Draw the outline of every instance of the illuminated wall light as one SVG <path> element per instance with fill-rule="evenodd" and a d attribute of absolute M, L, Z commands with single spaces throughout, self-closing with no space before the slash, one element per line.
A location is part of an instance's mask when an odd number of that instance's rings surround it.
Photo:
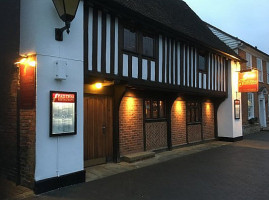
<path fill-rule="evenodd" d="M 95 87 L 98 89 L 101 89 L 103 87 L 102 83 L 95 83 Z"/>
<path fill-rule="evenodd" d="M 14 63 L 17 64 L 19 67 L 19 65 L 23 65 L 32 67 L 36 67 L 36 62 L 33 58 L 29 57 L 25 58 L 23 58 L 18 62 Z"/>

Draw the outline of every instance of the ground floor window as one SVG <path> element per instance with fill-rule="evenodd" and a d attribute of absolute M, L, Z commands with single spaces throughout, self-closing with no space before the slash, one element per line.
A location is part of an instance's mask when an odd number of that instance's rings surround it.
<path fill-rule="evenodd" d="M 144 111 L 146 119 L 162 119 L 166 118 L 165 109 L 165 101 L 161 100 L 145 100 L 144 103 L 145 107 Z"/>
<path fill-rule="evenodd" d="M 248 93 L 248 119 L 254 118 L 254 94 L 252 93 Z"/>
<path fill-rule="evenodd" d="M 187 102 L 187 107 L 186 114 L 187 122 L 188 124 L 197 123 L 201 123 L 201 103 L 197 102 Z"/>

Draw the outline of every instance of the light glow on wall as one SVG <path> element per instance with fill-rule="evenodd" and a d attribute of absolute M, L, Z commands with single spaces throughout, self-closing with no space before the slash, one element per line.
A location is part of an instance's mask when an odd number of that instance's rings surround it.
<path fill-rule="evenodd" d="M 181 101 L 176 101 L 176 109 L 177 113 L 181 114 L 180 113 L 182 112 L 183 108 L 183 102 Z"/>
<path fill-rule="evenodd" d="M 206 110 L 206 114 L 207 116 L 211 114 L 211 103 L 206 102 L 205 104 Z"/>
<path fill-rule="evenodd" d="M 127 97 L 127 107 L 128 113 L 133 112 L 134 111 L 135 103 L 135 99 L 132 97 Z"/>

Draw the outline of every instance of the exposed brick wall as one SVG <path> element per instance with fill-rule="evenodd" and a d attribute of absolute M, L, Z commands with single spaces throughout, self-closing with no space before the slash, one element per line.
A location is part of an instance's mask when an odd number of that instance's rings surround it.
<path fill-rule="evenodd" d="M 172 107 L 171 114 L 171 126 L 172 144 L 174 146 L 187 143 L 186 138 L 186 102 L 184 101 L 178 101 L 176 100 L 173 105 Z"/>
<path fill-rule="evenodd" d="M 167 122 L 151 122 L 149 123 L 145 123 L 146 144 L 146 150 L 153 150 L 167 147 Z"/>
<path fill-rule="evenodd" d="M 203 130 L 203 136 L 205 140 L 210 139 L 211 139 L 215 138 L 214 129 L 214 105 L 213 103 L 205 102 L 206 103 L 202 103 L 202 117 L 203 127 L 202 132 Z"/>
<path fill-rule="evenodd" d="M 13 181 L 16 181 L 17 171 L 17 86 L 18 76 L 17 71 L 13 65 L 9 66 L 10 69 L 14 68 L 13 70 L 9 70 L 9 74 L 5 74 L 9 77 L 5 77 L 6 82 L 1 86 L 1 94 L 4 99 L 4 101 L 1 97 L 0 110 L 1 110 L 0 115 L 0 122 L 1 120 L 0 127 L 0 159 L 1 175 Z"/>
<path fill-rule="evenodd" d="M 20 18 L 20 1 L 14 0 L 2 0 L 0 3 L 0 21 L 1 27 L 0 36 L 1 40 L 0 57 L 0 91 L 1 95 L 0 102 L 0 176 L 7 178 L 13 181 L 16 181 L 17 169 L 17 80 L 18 75 L 17 70 L 14 64 L 17 60 L 19 56 L 19 46 Z"/>
<path fill-rule="evenodd" d="M 201 141 L 202 140 L 201 133 L 201 124 L 196 124 L 194 125 L 187 125 L 188 137 L 188 141 L 189 143 Z"/>
<path fill-rule="evenodd" d="M 144 151 L 143 134 L 143 100 L 139 98 L 128 97 L 124 97 L 121 102 L 119 114 L 120 144 L 120 155 L 124 155 L 132 153 Z"/>
<path fill-rule="evenodd" d="M 36 130 L 36 115 L 35 108 L 33 109 L 21 110 L 20 113 L 20 161 L 21 165 L 20 169 L 21 175 L 21 184 L 27 187 L 32 188 L 33 188 L 34 181 L 35 163 L 35 152 Z"/>

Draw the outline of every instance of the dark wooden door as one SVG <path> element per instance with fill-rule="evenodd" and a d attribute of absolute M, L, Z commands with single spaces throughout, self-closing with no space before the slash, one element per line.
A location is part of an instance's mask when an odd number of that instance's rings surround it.
<path fill-rule="evenodd" d="M 113 130 L 112 123 L 113 125 L 112 116 L 112 98 L 105 96 L 90 96 L 88 97 L 84 97 L 84 155 L 85 167 L 93 165 L 100 164 L 104 163 L 112 159 L 113 153 Z"/>

